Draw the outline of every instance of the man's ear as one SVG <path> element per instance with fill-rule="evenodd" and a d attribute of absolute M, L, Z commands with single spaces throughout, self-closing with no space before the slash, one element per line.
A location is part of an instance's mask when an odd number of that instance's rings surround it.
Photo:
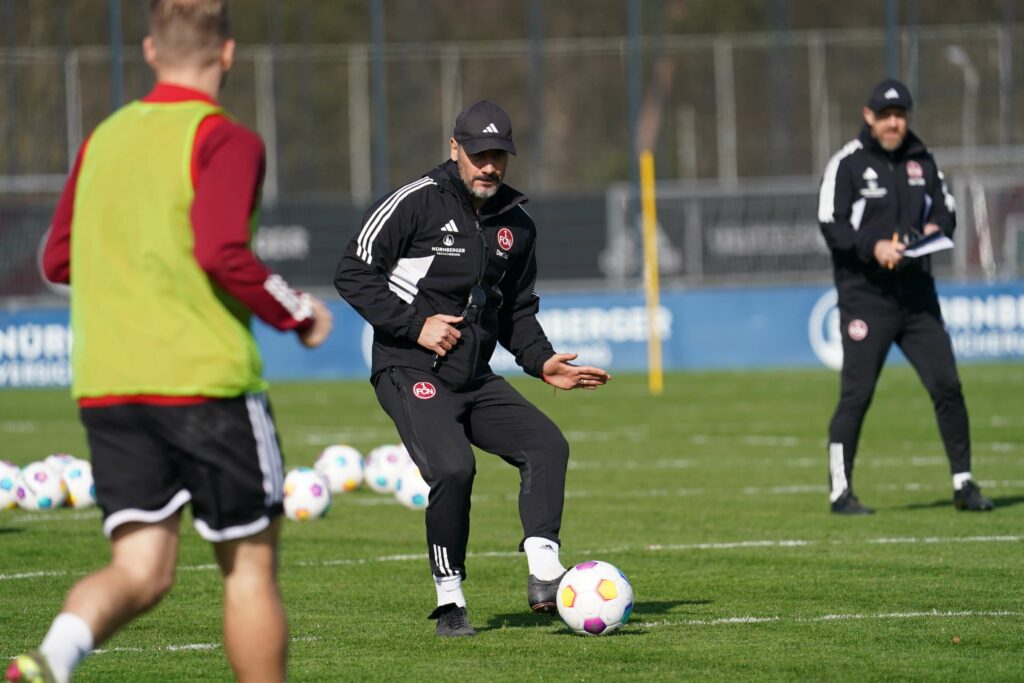
<path fill-rule="evenodd" d="M 236 42 L 234 39 L 227 39 L 222 46 L 221 50 L 220 59 L 221 67 L 224 72 L 228 71 L 232 68 L 235 56 Z"/>
<path fill-rule="evenodd" d="M 873 125 L 875 121 L 875 117 L 874 113 L 870 108 L 865 106 L 863 109 L 863 117 L 865 121 L 869 126 Z"/>
<path fill-rule="evenodd" d="M 450 160 L 458 162 L 458 143 L 453 136 L 449 141 L 450 147 Z"/>
<path fill-rule="evenodd" d="M 143 55 L 146 62 L 152 69 L 157 70 L 157 51 L 152 36 L 146 35 L 142 42 Z"/>

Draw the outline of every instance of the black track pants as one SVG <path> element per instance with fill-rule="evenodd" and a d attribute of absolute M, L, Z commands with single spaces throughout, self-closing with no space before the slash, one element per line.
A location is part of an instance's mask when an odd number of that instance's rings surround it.
<path fill-rule="evenodd" d="M 374 381 L 378 400 L 395 424 L 406 447 L 431 489 L 426 514 L 427 545 L 434 576 L 466 575 L 465 560 L 469 531 L 470 498 L 476 470 L 472 444 L 503 459 L 520 470 L 519 511 L 524 537 L 537 536 L 559 541 L 569 446 L 556 425 L 499 376 L 490 375 L 477 388 L 456 392 L 449 390 L 433 373 L 393 366 L 381 372 Z"/>
<path fill-rule="evenodd" d="M 952 474 L 970 471 L 971 459 L 968 417 L 951 343 L 940 316 L 932 312 L 859 311 L 855 315 L 840 304 L 840 323 L 844 356 L 839 401 L 829 427 L 830 484 L 833 498 L 850 486 L 852 471 L 863 420 L 871 402 L 876 384 L 890 347 L 895 342 L 918 373 L 932 400 L 936 418 Z"/>

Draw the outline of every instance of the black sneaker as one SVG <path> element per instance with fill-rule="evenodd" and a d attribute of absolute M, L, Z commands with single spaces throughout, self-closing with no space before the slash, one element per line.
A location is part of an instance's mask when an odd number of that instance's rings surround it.
<path fill-rule="evenodd" d="M 527 588 L 528 602 L 532 611 L 536 613 L 552 613 L 557 612 L 556 596 L 558 587 L 564 573 L 558 577 L 547 581 L 542 581 L 532 574 L 528 575 Z"/>
<path fill-rule="evenodd" d="M 960 511 L 990 511 L 994 509 L 994 504 L 990 500 L 983 496 L 979 487 L 971 480 L 967 480 L 960 490 L 955 490 L 953 500 L 955 508 Z"/>
<path fill-rule="evenodd" d="M 854 495 L 850 489 L 846 489 L 838 499 L 831 503 L 831 512 L 836 514 L 855 515 L 862 515 L 873 514 L 874 510 L 861 504 L 858 498 Z"/>
<path fill-rule="evenodd" d="M 428 618 L 437 620 L 436 631 L 436 636 L 447 637 L 475 636 L 478 632 L 470 625 L 466 608 L 457 606 L 453 602 L 436 608 Z"/>

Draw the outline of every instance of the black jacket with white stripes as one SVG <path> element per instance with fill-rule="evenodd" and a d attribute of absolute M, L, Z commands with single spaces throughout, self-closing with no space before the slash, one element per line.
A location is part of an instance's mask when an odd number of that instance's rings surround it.
<path fill-rule="evenodd" d="M 435 354 L 416 344 L 426 318 L 439 313 L 458 316 L 464 312 L 471 290 L 479 284 L 486 293 L 486 303 L 472 320 L 459 325 L 463 336 L 457 346 L 442 359 L 436 373 L 450 388 L 459 389 L 490 373 L 489 362 L 497 343 L 506 348 L 527 373 L 540 378 L 544 362 L 555 353 L 536 317 L 540 300 L 533 290 L 536 277 L 536 226 L 522 206 L 528 198 L 505 184 L 475 213 L 455 162 L 447 161 L 417 180 L 382 197 L 367 211 L 362 226 L 338 264 L 334 282 L 337 292 L 373 326 L 372 377 L 390 365 L 432 370 Z"/>
<path fill-rule="evenodd" d="M 870 134 L 866 124 L 857 138 L 849 142 L 831 158 L 824 173 L 819 194 L 819 224 L 832 255 L 835 281 L 841 303 L 878 302 L 879 298 L 893 300 L 910 310 L 938 310 L 938 304 L 928 256 L 905 260 L 894 271 L 883 267 L 874 258 L 874 248 L 877 241 L 892 239 L 894 232 L 904 244 L 920 237 L 925 223 L 936 223 L 948 237 L 955 230 L 955 202 L 932 156 L 921 141 L 909 130 L 903 145 L 892 153 L 886 152 Z"/>

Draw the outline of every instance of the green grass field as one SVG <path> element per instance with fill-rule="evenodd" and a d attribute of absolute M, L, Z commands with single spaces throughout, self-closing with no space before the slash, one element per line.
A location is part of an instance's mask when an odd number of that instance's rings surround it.
<path fill-rule="evenodd" d="M 477 638 L 438 640 L 426 616 L 434 604 L 421 516 L 368 489 L 338 497 L 324 520 L 285 525 L 281 579 L 291 626 L 290 681 L 407 680 L 930 680 L 1024 680 L 1024 365 L 975 365 L 960 368 L 972 421 L 975 477 L 999 508 L 992 514 L 957 513 L 952 507 L 950 477 L 926 393 L 907 366 L 887 368 L 865 427 L 855 479 L 857 493 L 878 512 L 867 518 L 841 518 L 827 513 L 826 427 L 837 393 L 837 375 L 827 371 L 719 372 L 669 375 L 664 396 L 651 399 L 642 376 L 619 376 L 601 392 L 558 393 L 532 379 L 516 385 L 559 423 L 573 447 L 562 536 L 565 563 L 601 558 L 623 569 L 633 584 L 637 601 L 631 622 L 611 637 L 587 638 L 571 635 L 556 618 L 532 616 L 525 605 L 526 561 L 515 550 L 521 534 L 516 509 L 517 473 L 494 456 L 479 454 L 466 593 Z M 231 679 L 220 643 L 219 580 L 209 548 L 188 525 L 184 535 L 177 586 L 158 608 L 124 629 L 79 668 L 77 681 L 218 681 Z M 97 511 L 37 513 L 0 511 L 0 656 L 36 647 L 74 580 L 106 563 L 107 551 Z M 310 463 L 328 443 L 347 442 L 363 451 L 396 438 L 366 381 L 275 385 L 271 393 L 289 467 Z M 84 435 L 65 391 L 0 391 L 0 457 L 23 464 L 59 450 L 85 455 Z"/>

